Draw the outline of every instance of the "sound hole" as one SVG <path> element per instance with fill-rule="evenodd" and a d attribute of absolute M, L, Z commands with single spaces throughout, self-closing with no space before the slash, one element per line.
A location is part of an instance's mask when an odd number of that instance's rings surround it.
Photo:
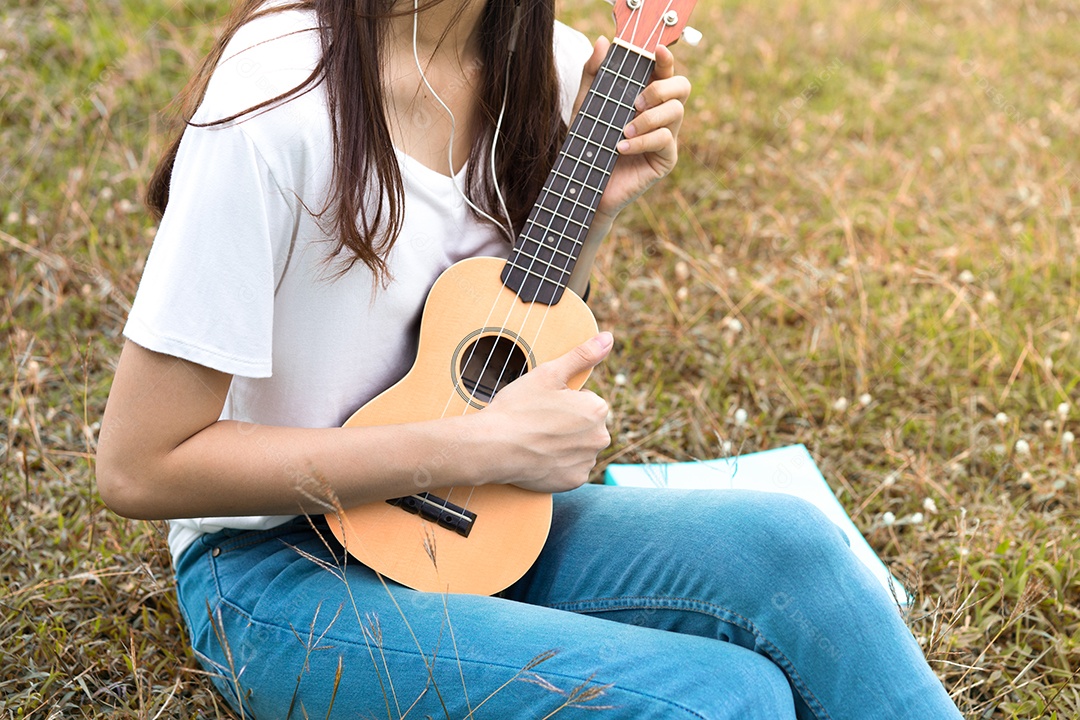
<path fill-rule="evenodd" d="M 498 335 L 488 335 L 480 338 L 463 349 L 459 356 L 461 361 L 459 370 L 463 387 L 475 400 L 486 403 L 490 401 L 497 392 L 527 371 L 528 360 L 521 348 L 511 339 Z"/>

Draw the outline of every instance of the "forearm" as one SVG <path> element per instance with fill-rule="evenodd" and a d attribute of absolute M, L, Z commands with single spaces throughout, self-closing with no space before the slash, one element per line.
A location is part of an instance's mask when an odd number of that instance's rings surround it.
<path fill-rule="evenodd" d="M 335 502 L 347 507 L 421 491 L 434 482 L 440 485 L 471 485 L 486 479 L 476 470 L 486 464 L 472 419 L 463 417 L 427 422 L 375 427 L 310 429 L 277 427 L 225 421 L 215 422 L 164 454 L 149 453 L 138 462 L 107 470 L 123 477 L 106 501 L 121 514 L 147 519 L 211 516 L 298 514 L 327 512 Z"/>
<path fill-rule="evenodd" d="M 477 413 L 421 422 L 365 427 L 302 429 L 219 420 L 232 376 L 127 342 L 121 356 L 98 438 L 97 477 L 101 498 L 118 514 L 143 519 L 316 513 L 406 495 L 433 487 L 512 482 L 537 491 L 556 492 L 576 487 L 586 480 L 599 450 L 607 445 L 607 404 L 592 393 L 570 389 L 567 381 L 599 363 L 611 348 L 611 336 L 601 335 L 540 366 L 504 388 L 485 409 Z"/>
<path fill-rule="evenodd" d="M 612 228 L 614 218 L 598 212 L 594 217 L 592 224 L 580 251 L 568 285 L 570 289 L 580 296 L 583 296 L 588 285 L 595 258 L 601 244 Z"/>

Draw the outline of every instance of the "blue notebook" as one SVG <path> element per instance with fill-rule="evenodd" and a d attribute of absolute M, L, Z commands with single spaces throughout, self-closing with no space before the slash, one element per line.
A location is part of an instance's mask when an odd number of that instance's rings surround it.
<path fill-rule="evenodd" d="M 811 502 L 848 535 L 853 553 L 865 564 L 900 605 L 908 606 L 910 598 L 900 582 L 895 579 L 858 530 L 834 494 L 804 445 L 800 444 L 724 459 L 665 464 L 613 464 L 606 467 L 605 484 L 640 487 L 665 487 L 708 490 L 741 489 L 787 493 Z"/>

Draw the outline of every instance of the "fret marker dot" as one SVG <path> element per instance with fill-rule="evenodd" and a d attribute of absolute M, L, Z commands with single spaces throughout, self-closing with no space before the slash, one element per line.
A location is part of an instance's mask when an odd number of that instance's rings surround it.
<path fill-rule="evenodd" d="M 591 151 L 587 151 L 586 153 L 586 157 L 591 158 L 593 157 L 593 152 Z"/>
<path fill-rule="evenodd" d="M 577 189 L 575 188 L 570 188 L 570 193 L 572 194 L 576 194 Z"/>

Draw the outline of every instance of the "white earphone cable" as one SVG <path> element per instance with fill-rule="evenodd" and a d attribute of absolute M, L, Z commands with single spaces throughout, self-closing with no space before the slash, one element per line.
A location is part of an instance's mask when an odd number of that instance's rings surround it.
<path fill-rule="evenodd" d="M 517 6 L 510 48 L 507 61 L 505 91 L 490 151 L 492 180 L 502 210 L 508 222 L 505 226 L 473 203 L 458 184 L 454 169 L 453 152 L 456 129 L 456 119 L 452 111 L 433 88 L 426 76 L 419 58 L 417 41 L 418 25 L 419 0 L 413 0 L 412 50 L 416 67 L 425 86 L 449 117 L 451 124 L 450 137 L 448 145 L 448 168 L 453 186 L 463 201 L 479 215 L 498 227 L 507 237 L 512 244 L 515 240 L 510 218 L 495 175 L 494 154 L 505 110 L 509 83 L 509 67 L 516 43 L 518 23 L 520 16 L 520 5 Z"/>

